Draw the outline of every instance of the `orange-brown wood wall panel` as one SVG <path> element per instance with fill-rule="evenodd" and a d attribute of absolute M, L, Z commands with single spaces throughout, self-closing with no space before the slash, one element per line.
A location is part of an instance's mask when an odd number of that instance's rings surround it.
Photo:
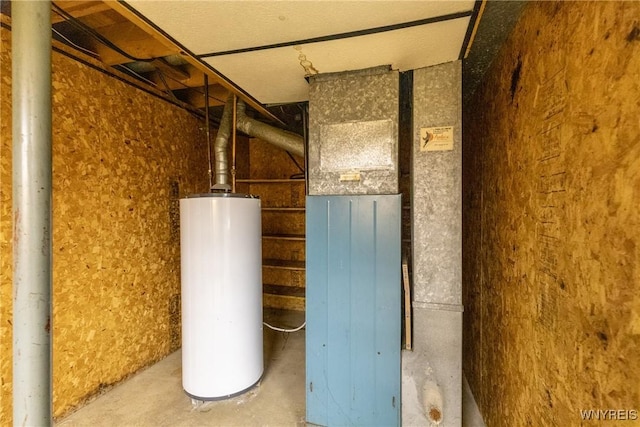
<path fill-rule="evenodd" d="M 60 416 L 110 386 L 180 347 L 179 198 L 191 193 L 206 191 L 208 186 L 206 145 L 201 120 L 184 110 L 60 54 L 53 52 L 53 373 L 54 414 Z M 2 28 L 2 79 L 2 135 L 0 199 L 0 294 L 1 388 L 0 425 L 11 424 L 11 258 L 11 32 Z"/>
<path fill-rule="evenodd" d="M 465 112 L 464 171 L 464 228 L 465 342 L 464 369 L 488 426 L 580 426 L 582 409 L 640 410 L 640 45 L 640 2 L 530 2 Z"/>

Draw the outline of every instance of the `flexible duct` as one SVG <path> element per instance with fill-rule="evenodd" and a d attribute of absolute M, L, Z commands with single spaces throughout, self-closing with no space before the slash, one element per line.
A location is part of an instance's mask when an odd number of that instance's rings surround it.
<path fill-rule="evenodd" d="M 232 114 L 234 98 L 231 94 L 227 99 L 223 112 L 219 127 L 214 144 L 215 166 L 215 183 L 211 190 L 217 190 L 230 191 L 231 187 L 228 181 L 229 164 L 227 147 L 232 128 Z"/>
<path fill-rule="evenodd" d="M 239 101 L 237 107 L 237 129 L 252 137 L 255 137 L 272 144 L 289 152 L 304 158 L 304 139 L 298 135 L 266 124 L 251 118 L 245 114 L 246 107 L 243 101 Z"/>
<path fill-rule="evenodd" d="M 255 137 L 272 144 L 293 154 L 304 157 L 304 139 L 299 135 L 273 127 L 251 118 L 246 115 L 246 106 L 243 101 L 238 101 L 236 123 L 237 129 L 252 137 Z M 215 183 L 211 190 L 216 190 L 231 191 L 228 178 L 229 167 L 228 150 L 228 143 L 232 128 L 232 115 L 234 99 L 233 95 L 229 95 L 225 105 L 214 145 L 215 163 Z"/>

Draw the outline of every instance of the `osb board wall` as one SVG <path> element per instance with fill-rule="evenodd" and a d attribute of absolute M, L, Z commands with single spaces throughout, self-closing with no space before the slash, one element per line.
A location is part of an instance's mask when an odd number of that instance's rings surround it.
<path fill-rule="evenodd" d="M 9 34 L 4 28 L 0 28 L 0 426 L 12 425 L 11 387 L 12 361 L 10 355 L 12 351 L 12 332 L 11 311 L 12 291 L 12 247 L 11 243 L 12 233 L 11 181 L 12 177 L 11 166 L 11 129 L 12 125 L 11 114 L 11 68 L 9 48 L 11 44 Z"/>
<path fill-rule="evenodd" d="M 249 178 L 259 180 L 300 178 L 300 181 L 286 182 L 263 182 L 250 184 L 251 193 L 261 196 L 262 208 L 285 208 L 285 210 L 263 210 L 262 217 L 263 234 L 290 235 L 302 236 L 305 232 L 305 189 L 304 174 L 300 168 L 304 168 L 304 159 L 296 156 L 293 161 L 284 150 L 256 138 L 251 138 L 249 146 Z M 304 271 L 264 267 L 263 272 L 263 281 L 265 285 L 263 299 L 265 308 L 274 308 L 303 311 L 305 306 L 304 294 L 305 280 Z M 277 239 L 263 239 L 263 258 L 287 261 L 305 261 L 305 242 L 301 240 Z M 290 211 L 286 208 L 296 208 Z"/>
<path fill-rule="evenodd" d="M 302 172 L 291 159 L 284 150 L 257 138 L 251 138 L 249 146 L 249 169 L 250 177 L 254 179 L 268 178 L 275 179 L 287 179 Z M 304 169 L 304 159 L 298 156 L 293 156 L 297 163 Z"/>
<path fill-rule="evenodd" d="M 200 121 L 185 111 L 64 56 L 53 53 L 53 270 L 53 382 L 54 415 L 60 416 L 93 395 L 137 370 L 158 360 L 180 346 L 179 218 L 178 199 L 186 194 L 207 191 L 206 147 Z M 11 85 L 10 32 L 2 28 L 2 69 L 1 238 L 1 279 L 0 336 L 2 348 L 0 424 L 11 423 L 11 224 Z"/>
<path fill-rule="evenodd" d="M 305 206 L 305 188 L 304 181 L 296 182 L 296 181 L 291 182 L 252 183 L 249 188 L 252 194 L 257 195 L 262 199 L 262 208 L 285 208 L 290 207 L 301 208 Z"/>
<path fill-rule="evenodd" d="M 580 409 L 640 410 L 640 180 L 640 2 L 530 2 L 465 113 L 464 199 L 465 371 L 488 426 L 595 425 L 593 421 L 581 423 Z"/>

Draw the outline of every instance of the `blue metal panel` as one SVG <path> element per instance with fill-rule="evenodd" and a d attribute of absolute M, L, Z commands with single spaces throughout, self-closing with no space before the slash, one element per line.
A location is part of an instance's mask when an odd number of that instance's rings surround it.
<path fill-rule="evenodd" d="M 400 424 L 400 303 L 401 288 L 400 233 L 401 201 L 399 195 L 364 195 L 360 196 L 307 196 L 307 271 L 306 316 L 307 422 L 327 426 L 392 426 Z"/>

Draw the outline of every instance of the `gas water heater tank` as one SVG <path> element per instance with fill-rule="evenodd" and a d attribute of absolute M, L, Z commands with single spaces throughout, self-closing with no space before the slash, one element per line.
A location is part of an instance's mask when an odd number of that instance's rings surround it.
<path fill-rule="evenodd" d="M 214 400 L 227 398 L 243 393 L 259 381 L 263 372 L 261 206 L 259 198 L 250 195 L 222 193 L 208 193 L 190 196 L 180 200 L 181 283 L 182 319 L 182 381 L 184 390 L 190 397 L 200 400 Z"/>

